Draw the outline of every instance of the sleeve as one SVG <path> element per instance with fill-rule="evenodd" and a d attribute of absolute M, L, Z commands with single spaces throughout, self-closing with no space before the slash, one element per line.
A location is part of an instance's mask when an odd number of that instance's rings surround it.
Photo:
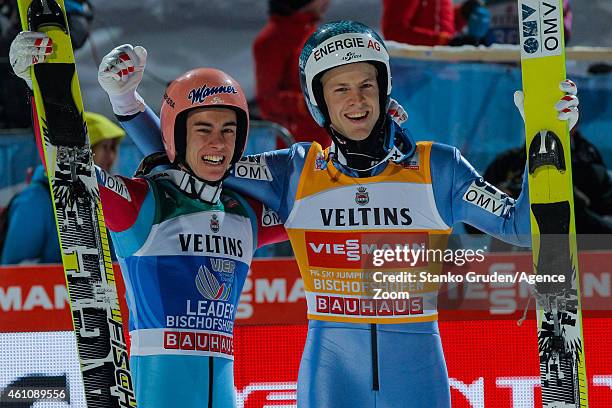
<path fill-rule="evenodd" d="M 247 198 L 247 201 L 254 213 L 255 218 L 253 221 L 257 226 L 257 243 L 256 247 L 259 248 L 267 245 L 286 241 L 289 239 L 280 218 L 276 212 L 268 208 L 258 201 L 251 198 Z"/>
<path fill-rule="evenodd" d="M 287 149 L 280 150 L 244 157 L 235 165 L 229 177 L 224 181 L 224 185 L 236 191 L 260 202 L 278 214 L 283 223 L 286 221 L 293 204 L 302 169 L 311 143 L 298 143 Z"/>
<path fill-rule="evenodd" d="M 10 205 L 8 216 L 8 225 L 0 264 L 17 264 L 27 260 L 33 260 L 42 258 L 49 241 L 49 234 L 58 233 L 54 231 L 47 231 L 47 219 L 49 215 L 53 216 L 52 206 L 49 194 L 41 189 L 31 189 L 20 194 Z M 59 246 L 57 250 L 59 258 Z"/>
<path fill-rule="evenodd" d="M 140 112 L 134 115 L 128 116 L 116 116 L 119 122 L 129 136 L 134 142 L 143 155 L 146 156 L 158 152 L 164 152 L 164 148 L 161 136 L 160 120 L 150 107 L 146 106 L 144 112 Z"/>
<path fill-rule="evenodd" d="M 143 179 L 130 179 L 119 176 L 113 176 L 100 168 L 96 167 L 101 199 L 107 227 L 114 232 L 120 232 L 128 229 L 132 227 L 139 213 L 149 189 L 147 181 Z"/>
<path fill-rule="evenodd" d="M 153 194 L 146 179 L 137 178 L 131 179 L 118 176 L 113 176 L 96 167 L 101 199 L 106 226 L 112 234 L 113 242 L 117 255 L 124 258 L 132 254 L 144 244 L 154 222 L 156 209 Z"/>
<path fill-rule="evenodd" d="M 446 44 L 450 38 L 448 33 L 440 32 L 433 28 L 418 27 L 415 23 L 415 19 L 422 9 L 428 7 L 427 2 L 399 0 L 383 0 L 383 13 L 381 26 L 383 34 L 386 39 L 408 44 L 425 45 L 437 45 Z M 434 13 L 440 13 L 439 9 L 435 8 Z"/>
<path fill-rule="evenodd" d="M 484 180 L 479 174 L 460 153 L 456 148 L 436 143 L 432 145 L 430 166 L 436 206 L 446 224 L 451 226 L 458 222 L 465 222 L 479 229 L 484 232 L 504 241 L 519 246 L 530 246 L 531 240 L 529 203 L 529 195 L 526 171 L 523 180 L 522 192 L 516 201 Z"/>

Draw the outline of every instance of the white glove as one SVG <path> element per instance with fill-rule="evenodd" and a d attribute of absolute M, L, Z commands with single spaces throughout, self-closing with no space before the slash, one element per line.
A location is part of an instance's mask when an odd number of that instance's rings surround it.
<path fill-rule="evenodd" d="M 53 52 L 53 43 L 50 37 L 43 33 L 27 31 L 21 31 L 11 43 L 9 53 L 9 59 L 14 73 L 28 84 L 29 88 L 32 89 L 32 81 L 30 67 L 35 64 L 40 63 L 45 61 L 47 56 Z"/>
<path fill-rule="evenodd" d="M 566 93 L 555 105 L 555 109 L 559 112 L 557 118 L 560 120 L 567 120 L 569 124 L 569 130 L 571 131 L 576 124 L 579 118 L 579 109 L 578 111 L 579 100 L 577 96 L 577 88 L 574 82 L 568 79 L 566 79 L 560 83 L 559 88 Z M 525 120 L 524 107 L 524 95 L 522 91 L 516 91 L 514 94 L 514 103 L 524 121 Z"/>
<path fill-rule="evenodd" d="M 98 82 L 108 95 L 113 109 L 114 113 L 121 116 L 129 116 L 144 111 L 145 107 L 144 101 L 136 91 L 136 90 L 142 79 L 144 70 L 146 64 L 147 52 L 145 48 L 141 46 L 134 47 L 130 44 L 125 44 L 115 48 L 109 53 L 103 57 L 98 72 Z"/>
<path fill-rule="evenodd" d="M 391 98 L 388 105 L 387 112 L 400 127 L 408 118 L 408 114 L 400 104 L 395 100 Z"/>

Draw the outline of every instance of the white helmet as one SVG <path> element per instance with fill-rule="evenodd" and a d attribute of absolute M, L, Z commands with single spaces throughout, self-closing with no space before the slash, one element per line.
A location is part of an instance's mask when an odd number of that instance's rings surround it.
<path fill-rule="evenodd" d="M 363 24 L 353 21 L 338 21 L 321 25 L 309 38 L 302 49 L 299 60 L 299 71 L 302 91 L 311 114 L 317 123 L 323 127 L 329 124 L 329 117 L 322 93 L 321 76 L 328 70 L 339 66 L 359 62 L 366 62 L 371 63 L 377 68 L 377 77 L 380 93 L 381 113 L 385 112 L 389 101 L 391 90 L 391 74 L 389 64 L 389 55 L 383 40 L 375 31 Z"/>

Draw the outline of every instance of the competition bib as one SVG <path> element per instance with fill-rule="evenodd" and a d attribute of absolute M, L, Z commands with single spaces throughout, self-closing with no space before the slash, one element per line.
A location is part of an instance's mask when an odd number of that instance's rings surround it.
<path fill-rule="evenodd" d="M 382 173 L 374 177 L 355 178 L 344 175 L 327 159 L 327 152 L 323 152 L 318 144 L 312 145 L 301 176 L 294 206 L 285 224 L 304 282 L 309 318 L 319 320 L 362 323 L 403 323 L 437 320 L 437 284 L 420 280 L 398 282 L 398 277 L 440 273 L 442 263 L 432 259 L 433 252 L 445 248 L 450 228 L 443 221 L 436 208 L 431 181 L 429 162 L 430 143 L 419 143 L 412 159 L 403 164 L 389 163 Z M 383 255 L 393 251 L 394 257 Z"/>

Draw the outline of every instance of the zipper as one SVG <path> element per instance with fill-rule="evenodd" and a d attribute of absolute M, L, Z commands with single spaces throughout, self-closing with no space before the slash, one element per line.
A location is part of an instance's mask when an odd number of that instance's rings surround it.
<path fill-rule="evenodd" d="M 378 360 L 378 356 L 377 333 L 377 329 L 376 324 L 371 324 L 371 345 L 372 367 L 372 387 L 373 391 L 379 391 L 379 381 Z"/>
<path fill-rule="evenodd" d="M 208 408 L 213 408 L 213 399 L 214 379 L 214 369 L 213 365 L 214 361 L 214 357 L 210 356 L 209 357 L 209 381 L 208 404 Z"/>

